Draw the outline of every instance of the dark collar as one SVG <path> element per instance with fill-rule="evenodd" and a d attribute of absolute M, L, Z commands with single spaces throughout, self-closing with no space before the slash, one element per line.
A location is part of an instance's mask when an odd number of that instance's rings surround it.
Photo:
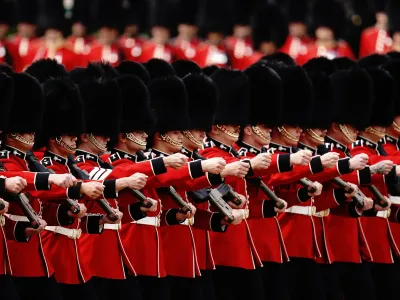
<path fill-rule="evenodd" d="M 205 149 L 206 148 L 210 148 L 215 147 L 219 148 L 224 151 L 230 153 L 232 153 L 233 148 L 232 147 L 225 144 L 214 139 L 207 137 L 203 145 Z"/>
<path fill-rule="evenodd" d="M 166 157 L 170 155 L 166 153 L 156 149 L 152 148 L 150 152 L 150 157 L 153 158 L 162 157 Z"/>
<path fill-rule="evenodd" d="M 114 149 L 116 148 L 112 149 L 111 154 L 109 157 L 109 160 L 112 162 L 122 159 L 126 159 L 130 160 L 134 162 L 138 162 L 137 160 L 137 156 L 135 155 L 130 154 L 118 149 Z"/>
<path fill-rule="evenodd" d="M 267 146 L 268 152 L 274 153 L 274 151 L 278 151 L 286 153 L 293 153 L 295 152 L 291 146 L 285 146 L 272 142 Z"/>
<path fill-rule="evenodd" d="M 373 142 L 361 136 L 358 136 L 357 139 L 358 140 L 351 145 L 354 147 L 359 146 L 366 147 L 370 148 L 376 151 L 378 150 L 378 143 Z"/>
<path fill-rule="evenodd" d="M 44 154 L 44 157 L 50 157 L 53 162 L 64 165 L 67 165 L 67 159 L 48 150 L 46 150 Z"/>
<path fill-rule="evenodd" d="M 184 147 L 182 147 L 181 153 L 188 157 L 189 158 L 193 158 L 192 155 L 193 157 L 193 152 Z"/>
<path fill-rule="evenodd" d="M 343 152 L 346 152 L 348 149 L 348 147 L 332 138 L 328 136 L 326 136 L 325 139 L 325 143 L 329 143 L 333 145 L 333 147 Z"/>
<path fill-rule="evenodd" d="M 26 156 L 26 153 L 25 153 L 20 150 L 8 145 L 7 146 L 6 144 L 5 149 L 9 151 L 10 153 L 11 154 L 21 159 L 25 160 Z"/>
<path fill-rule="evenodd" d="M 236 143 L 240 148 L 238 151 L 242 156 L 245 156 L 247 152 L 249 152 L 255 155 L 257 155 L 262 152 L 258 149 L 240 140 Z"/>
<path fill-rule="evenodd" d="M 397 146 L 399 141 L 400 140 L 389 135 L 384 135 L 386 136 L 382 138 L 380 142 L 380 143 L 385 144 L 387 143 L 396 145 Z"/>
<path fill-rule="evenodd" d="M 298 144 L 298 148 L 302 150 L 307 150 L 311 151 L 313 155 L 316 155 L 317 153 L 317 149 L 315 148 L 313 148 L 304 144 L 300 142 Z"/>
<path fill-rule="evenodd" d="M 93 154 L 89 152 L 79 149 L 77 149 L 75 155 L 77 157 L 76 161 L 79 162 L 79 157 L 82 157 L 86 160 L 94 161 L 94 162 L 98 163 L 98 159 L 99 159 L 98 155 Z"/>

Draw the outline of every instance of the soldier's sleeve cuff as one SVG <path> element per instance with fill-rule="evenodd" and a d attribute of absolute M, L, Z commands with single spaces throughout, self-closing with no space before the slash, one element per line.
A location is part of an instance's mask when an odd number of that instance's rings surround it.
<path fill-rule="evenodd" d="M 50 187 L 48 182 L 49 180 L 50 173 L 35 173 L 34 185 L 36 190 L 50 190 Z"/>
<path fill-rule="evenodd" d="M 81 199 L 82 196 L 80 192 L 81 187 L 82 183 L 83 182 L 76 182 L 78 183 L 74 186 L 69 188 L 67 188 L 67 197 L 70 199 L 75 199 L 73 200 L 80 199 Z"/>
<path fill-rule="evenodd" d="M 357 209 L 356 205 L 354 201 L 353 201 L 348 204 L 348 212 L 351 217 L 356 218 L 357 218 L 363 215 L 362 211 L 357 210 Z"/>
<path fill-rule="evenodd" d="M 5 184 L 6 178 L 7 177 L 1 176 L 0 179 L 0 196 L 1 198 L 5 198 L 6 192 Z"/>
<path fill-rule="evenodd" d="M 151 159 L 150 161 L 152 169 L 154 175 L 159 175 L 167 172 L 167 168 L 166 168 L 162 157 L 158 157 L 158 158 Z"/>
<path fill-rule="evenodd" d="M 221 223 L 224 217 L 221 213 L 213 213 L 210 219 L 210 227 L 213 232 L 225 232 L 227 229 L 227 225 Z"/>
<path fill-rule="evenodd" d="M 30 238 L 31 237 L 27 237 L 24 230 L 32 226 L 31 225 L 29 222 L 16 222 L 14 226 L 14 238 L 17 242 L 21 242 L 24 243 L 29 242 Z"/>
<path fill-rule="evenodd" d="M 371 183 L 371 175 L 369 167 L 365 167 L 364 169 L 357 171 L 358 175 L 359 186 L 360 185 L 367 185 Z"/>
<path fill-rule="evenodd" d="M 345 197 L 345 192 L 344 190 L 340 188 L 337 188 L 333 190 L 333 192 L 334 200 L 340 205 L 345 203 L 347 199 L 346 195 Z"/>
<path fill-rule="evenodd" d="M 400 209 L 397 209 L 396 212 L 395 220 L 399 223 L 400 223 L 400 214 L 399 213 Z"/>
<path fill-rule="evenodd" d="M 86 225 L 86 232 L 89 234 L 100 234 L 102 233 L 104 229 L 104 225 L 100 225 L 100 221 L 103 217 L 103 215 L 95 214 L 91 215 L 87 215 L 86 218 L 87 218 Z"/>
<path fill-rule="evenodd" d="M 173 209 L 169 209 L 165 214 L 165 222 L 168 226 L 175 225 L 182 223 L 176 219 L 176 215 L 179 211 L 179 209 L 171 208 Z"/>
<path fill-rule="evenodd" d="M 267 218 L 274 217 L 278 214 L 275 211 L 275 202 L 270 200 L 265 200 L 264 199 L 262 208 L 263 218 Z"/>
<path fill-rule="evenodd" d="M 209 182 L 211 186 L 216 185 L 222 184 L 224 181 L 220 174 L 216 174 L 208 173 L 206 175 Z"/>
<path fill-rule="evenodd" d="M 323 171 L 324 168 L 322 164 L 321 157 L 319 156 L 314 156 L 309 164 L 310 170 L 312 174 L 315 174 Z"/>
<path fill-rule="evenodd" d="M 70 207 L 68 204 L 60 204 L 57 209 L 57 221 L 60 227 L 61 226 L 67 226 L 73 224 L 74 220 L 74 218 L 69 217 L 68 214 Z"/>
<path fill-rule="evenodd" d="M 139 202 L 131 204 L 130 204 L 128 208 L 129 213 L 132 220 L 136 221 L 144 218 L 148 215 L 147 214 L 141 210 L 141 203 Z"/>
<path fill-rule="evenodd" d="M 385 175 L 385 183 L 391 185 L 396 184 L 398 180 L 398 178 L 396 172 L 396 167 L 395 165 L 387 175 Z"/>
<path fill-rule="evenodd" d="M 254 169 L 253 171 L 252 166 L 249 159 L 244 159 L 241 161 L 248 163 L 249 165 L 249 169 L 246 175 L 246 177 L 253 177 L 254 175 Z"/>
<path fill-rule="evenodd" d="M 189 173 L 191 178 L 194 179 L 204 176 L 204 173 L 202 167 L 202 160 L 198 159 L 200 160 L 197 160 L 189 162 Z"/>
<path fill-rule="evenodd" d="M 308 190 L 305 188 L 299 188 L 297 192 L 297 197 L 300 202 L 304 202 L 308 201 L 311 197 L 308 194 Z"/>
<path fill-rule="evenodd" d="M 105 180 L 103 181 L 104 189 L 103 194 L 104 198 L 118 198 L 118 193 L 116 190 L 116 180 L 114 179 L 108 179 L 110 180 Z"/>
<path fill-rule="evenodd" d="M 293 169 L 293 168 L 290 163 L 290 155 L 292 154 L 278 154 L 277 161 L 278 162 L 277 164 L 278 170 L 280 173 L 292 171 Z"/>
<path fill-rule="evenodd" d="M 349 173 L 353 171 L 350 169 L 349 158 L 342 158 L 344 159 L 339 159 L 337 163 L 337 169 L 340 175 L 348 174 Z"/>

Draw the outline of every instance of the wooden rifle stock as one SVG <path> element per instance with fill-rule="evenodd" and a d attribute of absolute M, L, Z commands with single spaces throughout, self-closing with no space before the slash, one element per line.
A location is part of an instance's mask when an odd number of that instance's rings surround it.
<path fill-rule="evenodd" d="M 26 161 L 27 159 L 29 165 L 29 169 L 35 172 L 41 172 L 46 173 L 55 174 L 54 170 L 50 169 L 49 169 L 44 166 L 39 162 L 34 154 L 29 150 L 26 153 Z M 79 214 L 80 210 L 80 208 L 78 204 L 75 200 L 66 198 L 68 199 L 64 200 L 70 205 L 70 211 L 74 214 Z"/>
<path fill-rule="evenodd" d="M 73 175 L 77 178 L 84 180 L 90 180 L 90 176 L 89 175 L 86 171 L 79 168 L 76 164 L 74 157 L 71 155 L 69 155 L 67 160 L 67 164 L 69 167 Z M 100 206 L 107 215 L 110 220 L 114 222 L 118 220 L 118 216 L 115 211 L 113 207 L 110 204 L 105 198 L 104 198 L 96 200 Z"/>
<path fill-rule="evenodd" d="M 256 178 L 246 178 L 246 181 L 251 184 L 260 188 L 261 191 L 271 200 L 275 203 L 275 207 L 279 208 L 277 209 L 282 209 L 286 206 L 285 205 L 273 191 L 264 183 L 260 177 Z"/>

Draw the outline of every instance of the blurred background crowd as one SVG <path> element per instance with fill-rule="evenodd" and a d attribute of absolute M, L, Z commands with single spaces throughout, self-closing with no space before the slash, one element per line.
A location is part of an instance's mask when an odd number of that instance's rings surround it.
<path fill-rule="evenodd" d="M 88 62 L 103 60 L 115 66 L 122 60 L 145 62 L 152 58 L 159 58 L 170 62 L 180 59 L 192 60 L 202 67 L 213 65 L 244 69 L 264 56 L 280 52 L 288 53 L 300 66 L 313 57 L 325 56 L 329 58 L 346 57 L 353 59 L 375 53 L 385 53 L 400 50 L 400 0 L 333 0 L 137 0 L 0 0 L 0 61 L 12 65 L 16 71 L 22 71 L 35 60 L 42 58 L 55 58 L 69 70 L 79 66 L 86 66 Z"/>

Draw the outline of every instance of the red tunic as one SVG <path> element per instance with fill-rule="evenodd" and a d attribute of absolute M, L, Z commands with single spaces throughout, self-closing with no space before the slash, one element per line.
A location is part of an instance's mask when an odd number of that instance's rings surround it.
<path fill-rule="evenodd" d="M 33 38 L 29 39 L 25 38 L 15 35 L 7 41 L 7 46 L 11 55 L 13 63 L 13 67 L 16 72 L 22 72 L 32 63 L 35 58 L 36 53 L 40 46 L 40 44 L 37 39 Z"/>
<path fill-rule="evenodd" d="M 373 262 L 380 263 L 393 263 L 392 251 L 395 255 L 400 256 L 399 245 L 400 247 L 399 224 L 398 222 L 389 222 L 389 218 L 375 217 L 364 217 L 361 221 L 370 245 L 370 247 L 374 260 Z M 396 156 L 388 156 L 384 155 L 382 146 L 377 144 L 362 137 L 359 137 L 357 141 L 351 145 L 351 154 L 354 155 L 364 153 L 369 156 L 369 163 L 372 164 L 382 160 L 391 160 L 395 163 L 400 163 L 400 157 Z M 395 168 L 386 176 L 377 174 L 373 176 L 374 178 L 373 183 L 384 196 L 389 196 L 386 184 L 390 184 L 390 177 L 395 176 Z M 365 187 L 364 193 L 374 197 Z M 397 210 L 399 204 L 393 204 L 393 209 Z M 395 231 L 395 234 L 392 230 L 392 227 Z"/>
<path fill-rule="evenodd" d="M 97 62 L 102 61 L 110 63 L 114 67 L 118 65 L 123 59 L 118 44 L 106 45 L 104 45 L 94 40 L 91 46 L 90 51 L 85 57 L 86 63 L 85 65 L 90 62 Z"/>
<path fill-rule="evenodd" d="M 174 41 L 173 45 L 174 47 L 174 51 L 175 59 L 178 60 L 182 59 L 183 60 L 194 60 L 197 54 L 197 48 L 200 42 L 200 40 L 196 38 L 193 39 L 189 41 L 181 39 L 178 36 Z"/>
<path fill-rule="evenodd" d="M 346 41 L 341 40 L 337 42 L 337 46 L 333 49 L 328 49 L 324 47 L 319 46 L 315 43 L 308 46 L 307 51 L 303 54 L 299 55 L 296 61 L 299 65 L 303 65 L 309 60 L 316 57 L 326 57 L 329 59 L 333 59 L 337 57 L 347 57 L 354 60 L 355 58 L 354 54 L 351 48 Z"/>
<path fill-rule="evenodd" d="M 211 45 L 205 42 L 198 44 L 197 50 L 197 54 L 194 60 L 201 68 L 212 65 L 215 65 L 219 67 L 225 67 L 228 65 L 229 61 L 226 51 L 225 47 L 221 45 L 217 46 Z"/>
<path fill-rule="evenodd" d="M 231 67 L 234 69 L 244 70 L 247 66 L 248 58 L 253 55 L 254 52 L 252 40 L 248 38 L 246 39 L 241 39 L 231 36 L 233 37 L 228 37 L 225 41 L 227 51 L 230 61 Z"/>
<path fill-rule="evenodd" d="M 73 52 L 76 56 L 76 67 L 85 67 L 87 63 L 86 58 L 86 56 L 90 53 L 91 47 L 92 39 L 87 37 L 79 37 L 71 36 L 66 39 L 66 47 Z"/>
<path fill-rule="evenodd" d="M 300 38 L 291 36 L 288 36 L 284 44 L 279 50 L 281 52 L 285 53 L 289 55 L 299 64 L 298 57 L 306 54 L 308 50 L 308 46 L 313 42 L 311 38 L 307 37 Z"/>
<path fill-rule="evenodd" d="M 139 62 L 143 51 L 142 47 L 143 47 L 144 40 L 140 38 L 135 38 L 123 36 L 122 35 L 118 42 L 120 48 L 123 54 L 125 60 L 133 61 L 137 61 Z"/>
<path fill-rule="evenodd" d="M 247 220 L 243 220 L 241 224 L 229 227 L 225 233 L 210 232 L 211 243 L 215 264 L 221 266 L 225 266 L 236 267 L 250 270 L 260 266 L 262 266 L 261 259 L 257 251 L 249 225 Z M 207 139 L 204 145 L 204 150 L 200 151 L 201 155 L 207 158 L 218 157 L 222 157 L 228 163 L 238 161 L 239 159 L 235 157 L 232 151 L 232 147 L 221 143 L 212 139 Z M 225 183 L 230 185 L 236 192 L 246 197 L 247 197 L 246 182 L 241 178 L 231 176 L 225 177 Z"/>
<path fill-rule="evenodd" d="M 12 60 L 10 56 L 10 54 L 7 48 L 7 44 L 6 41 L 0 40 L 0 63 L 4 63 L 7 64 L 12 65 Z"/>
<path fill-rule="evenodd" d="M 55 56 L 51 58 L 54 58 L 59 63 L 64 65 L 67 71 L 69 71 L 73 69 L 77 66 L 77 59 L 76 55 L 72 51 L 65 47 L 64 47 L 57 49 Z M 43 58 L 49 58 L 48 53 L 48 49 L 43 45 L 36 49 L 30 49 L 30 51 L 35 53 L 34 56 L 34 61 L 39 60 Z"/>
<path fill-rule="evenodd" d="M 146 62 L 151 59 L 154 58 L 162 59 L 170 63 L 172 62 L 174 58 L 174 54 L 173 47 L 168 44 L 163 45 L 161 44 L 157 44 L 150 40 L 143 43 L 142 54 L 138 59 L 139 62 Z"/>
<path fill-rule="evenodd" d="M 380 54 L 384 54 L 391 51 L 392 44 L 392 40 L 388 32 L 384 30 L 380 30 L 374 27 L 370 27 L 365 29 L 364 29 L 361 35 L 360 40 L 360 50 L 359 56 L 360 58 L 376 53 Z"/>

